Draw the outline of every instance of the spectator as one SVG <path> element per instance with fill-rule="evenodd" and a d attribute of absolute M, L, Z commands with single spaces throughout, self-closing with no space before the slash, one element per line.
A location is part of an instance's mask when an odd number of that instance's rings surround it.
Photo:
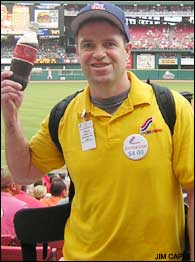
<path fill-rule="evenodd" d="M 38 185 L 34 187 L 33 190 L 33 195 L 37 200 L 41 200 L 42 199 L 46 196 L 47 192 L 47 190 L 45 186 L 43 185 Z M 40 203 L 43 205 L 45 204 Z"/>
<path fill-rule="evenodd" d="M 56 177 L 52 179 L 51 185 L 50 189 L 51 197 L 41 199 L 41 203 L 45 205 L 46 206 L 52 206 L 57 205 L 58 202 L 66 197 L 67 197 L 67 189 L 66 185 L 61 178 L 58 178 Z"/>
<path fill-rule="evenodd" d="M 15 235 L 15 231 L 13 221 L 15 213 L 19 210 L 24 208 L 28 208 L 29 206 L 25 202 L 20 200 L 15 197 L 13 192 L 15 192 L 16 188 L 16 186 L 13 180 L 7 167 L 3 168 L 1 168 L 1 234 L 9 234 L 14 237 Z"/>
<path fill-rule="evenodd" d="M 36 181 L 33 186 L 36 187 L 38 185 L 44 185 L 43 181 L 44 180 L 40 179 Z"/>
<path fill-rule="evenodd" d="M 51 186 L 50 177 L 48 175 L 44 175 L 46 176 L 43 176 L 42 181 L 43 181 L 43 185 L 45 185 L 47 190 L 47 193 L 51 192 L 50 191 L 50 184 Z"/>
<path fill-rule="evenodd" d="M 21 190 L 19 185 L 16 186 L 18 187 L 17 190 L 15 192 L 14 196 L 18 199 L 23 201 L 27 203 L 30 208 L 34 208 L 43 207 L 43 206 L 40 201 L 33 197 L 27 194 L 26 191 Z"/>

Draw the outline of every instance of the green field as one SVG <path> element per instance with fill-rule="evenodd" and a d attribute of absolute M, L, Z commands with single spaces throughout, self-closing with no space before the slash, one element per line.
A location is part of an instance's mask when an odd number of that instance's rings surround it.
<path fill-rule="evenodd" d="M 24 132 L 25 136 L 29 139 L 39 128 L 40 123 L 44 117 L 48 114 L 53 106 L 59 101 L 64 98 L 68 95 L 75 92 L 77 90 L 81 89 L 86 86 L 86 82 L 31 82 L 25 91 L 24 101 L 22 106 L 20 110 L 20 118 Z M 166 86 L 178 91 L 188 91 L 194 93 L 194 81 L 155 81 L 161 85 Z M 6 164 L 5 156 L 5 152 L 4 135 L 3 121 L 1 120 L 2 125 L 1 126 L 1 164 L 2 166 Z"/>

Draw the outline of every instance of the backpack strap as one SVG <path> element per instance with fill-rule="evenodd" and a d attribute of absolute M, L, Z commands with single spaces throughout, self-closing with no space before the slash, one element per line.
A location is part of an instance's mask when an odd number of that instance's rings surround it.
<path fill-rule="evenodd" d="M 176 115 L 175 104 L 173 96 L 169 88 L 160 86 L 157 85 L 152 83 L 151 85 L 155 94 L 158 105 L 162 115 L 166 123 L 169 127 L 171 133 L 173 136 L 175 122 L 176 120 Z"/>
<path fill-rule="evenodd" d="M 84 90 L 80 90 L 67 97 L 54 106 L 50 113 L 49 122 L 49 129 L 50 135 L 54 143 L 60 152 L 62 152 L 62 150 L 58 137 L 58 131 L 59 123 L 61 119 L 62 115 L 63 116 L 66 109 L 68 105 L 74 97 L 76 97 L 79 93 L 83 91 Z"/>
<path fill-rule="evenodd" d="M 84 90 L 80 90 L 67 97 L 54 106 L 50 114 L 48 127 L 49 129 L 50 135 L 54 143 L 60 152 L 62 152 L 62 150 L 58 137 L 58 131 L 59 123 L 68 105 L 74 97 L 76 97 L 79 93 L 83 91 Z M 70 175 L 68 171 L 68 174 L 70 178 L 69 196 L 69 200 L 71 204 L 75 192 L 74 188 L 74 184 L 73 183 Z"/>

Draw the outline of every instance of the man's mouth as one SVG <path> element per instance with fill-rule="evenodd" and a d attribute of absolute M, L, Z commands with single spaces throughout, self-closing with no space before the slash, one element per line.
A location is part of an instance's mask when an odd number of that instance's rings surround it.
<path fill-rule="evenodd" d="M 92 67 L 97 68 L 104 68 L 110 65 L 107 63 L 95 63 L 91 65 Z"/>

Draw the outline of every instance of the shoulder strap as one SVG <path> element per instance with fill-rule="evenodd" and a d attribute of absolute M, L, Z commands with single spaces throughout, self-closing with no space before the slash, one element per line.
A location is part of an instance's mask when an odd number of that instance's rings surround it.
<path fill-rule="evenodd" d="M 84 90 L 80 90 L 67 97 L 54 106 L 52 110 L 51 111 L 49 119 L 49 129 L 50 135 L 54 143 L 57 147 L 60 152 L 62 152 L 62 150 L 61 146 L 59 142 L 58 135 L 58 128 L 61 117 L 63 116 L 66 109 L 68 105 L 74 97 L 76 97 L 79 93 L 83 91 Z"/>
<path fill-rule="evenodd" d="M 168 125 L 172 135 L 173 135 L 175 122 L 176 120 L 176 115 L 175 104 L 173 96 L 170 90 L 166 87 L 159 86 L 155 84 L 152 83 L 151 85 L 155 94 L 158 105 L 162 115 L 167 125 Z"/>
<path fill-rule="evenodd" d="M 79 93 L 83 91 L 84 90 L 80 90 L 67 97 L 54 106 L 52 110 L 51 111 L 49 119 L 49 124 L 48 124 L 50 135 L 54 143 L 60 152 L 62 152 L 62 150 L 58 137 L 58 129 L 60 120 L 64 113 L 68 105 L 74 97 L 76 97 Z M 74 196 L 75 191 L 74 189 L 74 185 L 71 178 L 70 173 L 69 175 L 70 179 L 69 196 L 69 197 L 70 204 Z"/>

